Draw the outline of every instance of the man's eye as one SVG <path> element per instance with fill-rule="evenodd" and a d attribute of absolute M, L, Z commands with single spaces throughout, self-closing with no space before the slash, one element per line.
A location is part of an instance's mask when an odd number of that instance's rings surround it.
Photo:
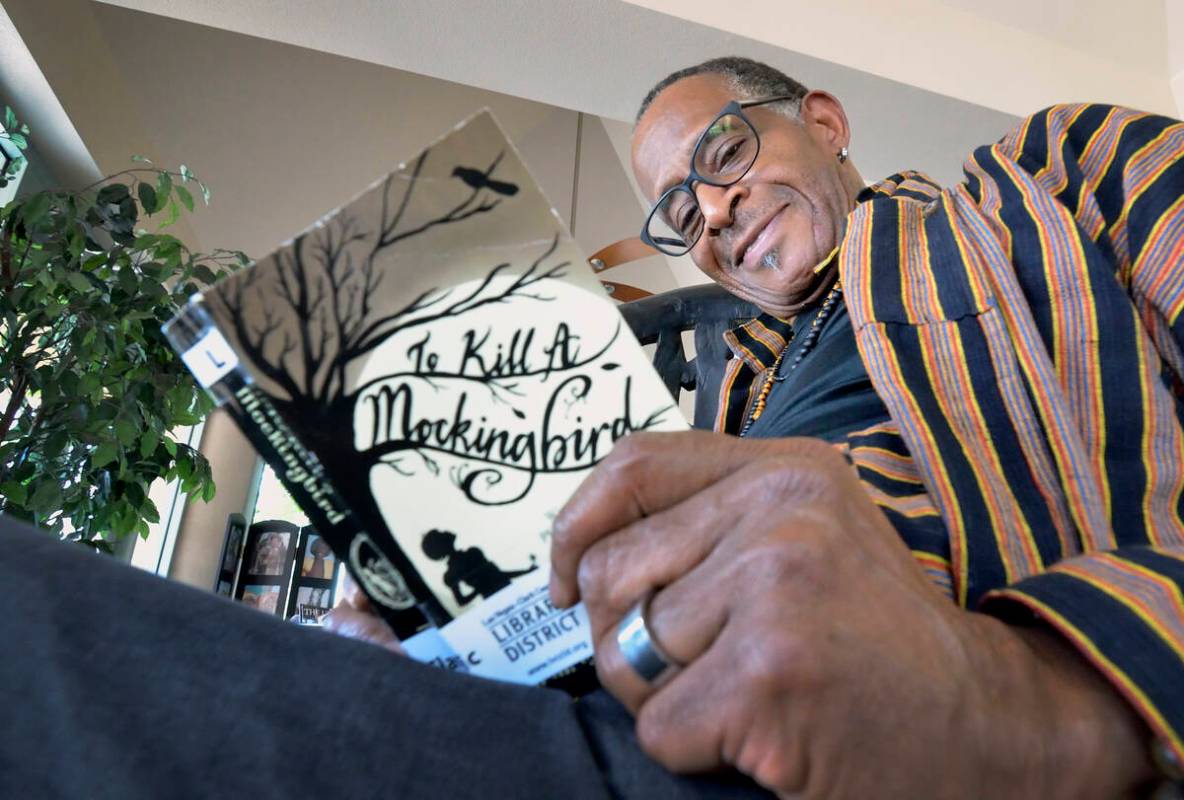
<path fill-rule="evenodd" d="M 678 229 L 684 234 L 693 230 L 697 223 L 698 215 L 698 209 L 693 207 L 689 207 L 679 213 L 678 218 Z"/>
<path fill-rule="evenodd" d="M 718 163 L 721 168 L 725 168 L 735 159 L 741 148 L 741 143 L 737 140 L 733 140 L 720 149 L 718 156 Z"/>

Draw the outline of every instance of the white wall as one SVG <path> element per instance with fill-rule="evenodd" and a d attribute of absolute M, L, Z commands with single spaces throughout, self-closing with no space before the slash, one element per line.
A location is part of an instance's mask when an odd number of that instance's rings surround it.
<path fill-rule="evenodd" d="M 1160 0 L 989 0 L 827 0 L 750 0 L 741 4 L 704 0 L 627 0 L 630 4 L 909 85 L 1021 116 L 1053 103 L 1086 100 L 1117 103 L 1160 113 L 1173 113 L 1174 106 L 1166 70 L 1165 8 Z"/>
<path fill-rule="evenodd" d="M 1184 120 L 1184 0 L 1163 0 L 1165 6 L 1166 32 L 1168 48 L 1168 68 L 1171 88 L 1176 105 L 1176 116 Z"/>

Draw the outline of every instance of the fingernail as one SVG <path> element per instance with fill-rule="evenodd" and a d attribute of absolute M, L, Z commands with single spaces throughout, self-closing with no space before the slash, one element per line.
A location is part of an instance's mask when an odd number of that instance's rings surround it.
<path fill-rule="evenodd" d="M 563 601 L 563 595 L 562 588 L 558 579 L 556 573 L 552 572 L 549 578 L 549 593 L 552 604 L 559 608 L 563 608 L 567 605 Z"/>

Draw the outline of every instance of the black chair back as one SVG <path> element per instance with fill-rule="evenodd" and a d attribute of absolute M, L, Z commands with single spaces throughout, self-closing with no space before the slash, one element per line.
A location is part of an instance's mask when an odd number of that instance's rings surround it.
<path fill-rule="evenodd" d="M 711 430 L 718 406 L 718 395 L 726 361 L 730 354 L 721 336 L 726 330 L 759 315 L 760 311 L 752 304 L 737 298 L 715 284 L 705 284 L 670 291 L 622 304 L 618 307 L 636 336 L 644 344 L 657 343 L 654 365 L 674 398 L 678 398 L 682 390 L 696 390 L 693 427 Z M 696 355 L 688 360 L 683 343 L 682 332 L 693 329 Z"/>

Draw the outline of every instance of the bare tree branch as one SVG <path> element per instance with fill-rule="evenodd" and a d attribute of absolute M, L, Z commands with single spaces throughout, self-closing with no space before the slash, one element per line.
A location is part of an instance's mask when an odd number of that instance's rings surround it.
<path fill-rule="evenodd" d="M 244 301 L 249 291 L 253 293 L 257 291 L 256 285 L 264 270 L 258 268 L 247 270 L 236 280 L 231 283 L 233 290 L 219 295 L 221 301 L 226 307 L 240 345 L 263 375 L 276 383 L 293 399 L 300 396 L 300 389 L 287 371 L 280 365 L 272 363 L 267 357 L 267 346 L 266 337 L 260 338 L 251 330 L 243 313 Z"/>
<path fill-rule="evenodd" d="M 560 275 L 567 262 L 540 271 L 540 264 L 556 250 L 558 237 L 536 262 L 499 292 L 490 293 L 489 287 L 507 271 L 509 264 L 497 265 L 474 290 L 457 299 L 450 290 L 433 289 L 420 293 L 402 307 L 374 318 L 373 300 L 386 275 L 377 259 L 382 251 L 429 230 L 493 211 L 502 200 L 490 198 L 483 183 L 466 180 L 471 190 L 458 203 L 442 215 L 401 231 L 430 152 L 426 151 L 415 160 L 409 174 L 388 176 L 381 189 L 381 215 L 374 233 L 363 233 L 356 218 L 342 213 L 318 230 L 301 235 L 273 261 L 275 287 L 258 284 L 264 268 L 247 269 L 222 296 L 240 342 L 261 373 L 281 386 L 293 401 L 327 406 L 343 395 L 348 363 L 369 352 L 400 331 L 515 297 L 546 298 L 527 289 L 543 279 Z M 264 325 L 250 325 L 242 316 L 248 294 L 264 308 Z M 293 378 L 286 360 L 295 353 L 305 373 L 301 382 Z M 488 179 L 504 159 L 504 150 L 480 174 Z M 293 313 L 277 315 L 273 309 L 277 297 Z M 407 182 L 397 202 L 393 197 L 397 180 Z M 297 339 L 280 318 L 295 319 Z M 352 245 L 368 240 L 372 243 L 360 253 Z M 276 336 L 282 337 L 276 355 Z"/>
<path fill-rule="evenodd" d="M 540 264 L 557 249 L 559 238 L 557 234 L 547 249 L 531 265 L 528 269 L 519 275 L 505 288 L 495 294 L 483 296 L 490 286 L 510 265 L 506 262 L 493 268 L 475 289 L 465 297 L 450 304 L 437 312 L 416 317 L 391 327 L 384 327 L 408 316 L 410 312 L 389 315 L 372 323 L 356 340 L 343 350 L 342 355 L 348 361 L 367 353 L 398 332 L 440 320 L 451 316 L 463 314 L 485 305 L 504 302 L 513 297 L 523 296 L 522 290 L 546 279 L 561 277 L 570 262 L 562 262 L 539 272 Z M 438 304 L 438 299 L 431 304 Z"/>

